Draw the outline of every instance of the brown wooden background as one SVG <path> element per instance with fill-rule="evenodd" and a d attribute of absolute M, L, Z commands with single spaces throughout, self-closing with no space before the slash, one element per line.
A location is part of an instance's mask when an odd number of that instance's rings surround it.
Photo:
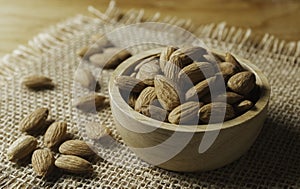
<path fill-rule="evenodd" d="M 143 8 L 149 14 L 159 11 L 164 15 L 174 15 L 184 18 L 191 18 L 195 24 L 202 24 L 225 21 L 230 25 L 246 27 L 251 27 L 255 32 L 260 34 L 268 32 L 282 39 L 289 40 L 300 40 L 300 0 L 149 0 L 117 0 L 118 7 L 127 10 L 134 8 L 138 9 Z M 49 26 L 68 17 L 74 16 L 79 13 L 87 14 L 87 6 L 92 5 L 101 10 L 105 10 L 110 0 L 0 0 L 0 57 L 10 52 L 20 44 L 24 44 L 36 34 Z"/>

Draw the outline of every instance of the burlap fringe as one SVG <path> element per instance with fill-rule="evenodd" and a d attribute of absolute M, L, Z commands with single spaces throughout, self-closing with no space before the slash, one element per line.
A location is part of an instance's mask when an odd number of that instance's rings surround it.
<path fill-rule="evenodd" d="M 0 62 L 0 81 L 10 77 L 12 73 L 17 71 L 21 67 L 27 64 L 31 64 L 31 60 L 39 57 L 41 53 L 59 45 L 63 45 L 65 41 L 70 39 L 82 32 L 84 27 L 93 24 L 105 23 L 118 26 L 146 22 L 160 22 L 178 26 L 183 28 L 193 33 L 200 38 L 208 38 L 226 42 L 243 46 L 252 47 L 259 51 L 264 51 L 269 53 L 278 54 L 286 56 L 295 57 L 298 63 L 300 52 L 300 41 L 285 42 L 285 40 L 281 40 L 270 34 L 265 34 L 264 36 L 260 37 L 253 34 L 251 29 L 245 29 L 229 26 L 224 22 L 217 24 L 213 23 L 196 27 L 192 24 L 192 21 L 170 16 L 161 18 L 160 13 L 158 12 L 147 18 L 144 17 L 144 10 L 130 10 L 125 13 L 118 9 L 114 0 L 112 0 L 109 5 L 105 13 L 103 13 L 93 7 L 88 7 L 89 12 L 91 12 L 94 16 L 88 16 L 78 15 L 49 28 L 32 39 L 28 43 L 28 45 L 21 45 L 10 54 L 4 56 Z"/>

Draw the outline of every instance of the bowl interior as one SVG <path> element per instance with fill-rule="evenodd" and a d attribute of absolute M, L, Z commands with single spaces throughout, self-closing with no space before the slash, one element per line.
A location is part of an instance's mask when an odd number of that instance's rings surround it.
<path fill-rule="evenodd" d="M 160 54 L 163 48 L 159 48 L 151 50 L 133 56 L 125 61 L 115 70 L 110 79 L 109 86 L 109 93 L 111 101 L 114 101 L 117 106 L 120 109 L 130 117 L 134 119 L 140 120 L 151 127 L 159 128 L 168 130 L 172 131 L 193 132 L 199 132 L 212 131 L 220 128 L 219 123 L 214 124 L 192 125 L 177 125 L 169 123 L 162 122 L 148 117 L 144 115 L 137 112 L 131 108 L 123 98 L 118 87 L 114 83 L 115 77 L 122 75 L 130 75 L 135 67 L 139 62 L 139 60 L 144 59 L 153 55 Z M 253 118 L 261 112 L 268 104 L 269 99 L 270 95 L 270 86 L 268 81 L 264 74 L 254 65 L 249 61 L 239 57 L 235 55 L 235 57 L 240 63 L 244 69 L 250 71 L 255 74 L 256 78 L 256 82 L 260 89 L 260 96 L 258 100 L 252 108 L 243 114 L 233 119 L 223 122 L 221 129 L 226 129 L 240 124 L 248 120 Z M 219 52 L 224 54 L 224 52 Z"/>

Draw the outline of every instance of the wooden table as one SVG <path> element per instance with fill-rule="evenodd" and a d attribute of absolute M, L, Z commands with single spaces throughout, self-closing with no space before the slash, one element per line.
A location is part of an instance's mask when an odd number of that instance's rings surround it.
<path fill-rule="evenodd" d="M 117 0 L 118 7 L 127 10 L 134 8 L 139 9 L 143 8 L 149 14 L 160 11 L 163 16 L 170 15 L 175 15 L 182 18 L 191 18 L 195 24 L 202 24 L 225 21 L 230 25 L 253 28 L 254 32 L 263 34 L 267 32 L 273 34 L 278 37 L 289 41 L 300 39 L 300 26 L 299 22 L 300 14 L 300 1 L 296 0 L 184 0 L 154 0 L 150 1 L 132 0 Z M 20 44 L 24 44 L 35 35 L 51 25 L 66 18 L 80 13 L 84 14 L 88 14 L 87 9 L 87 5 L 92 5 L 104 12 L 109 2 L 109 0 L 12 0 L 0 0 L 0 57 L 16 48 Z"/>

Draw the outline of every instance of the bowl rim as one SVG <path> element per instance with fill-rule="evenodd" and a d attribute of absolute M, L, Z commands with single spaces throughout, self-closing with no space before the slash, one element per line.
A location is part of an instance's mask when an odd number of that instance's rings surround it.
<path fill-rule="evenodd" d="M 135 55 L 129 58 L 123 62 L 115 69 L 110 78 L 108 87 L 109 93 L 110 101 L 114 101 L 118 109 L 125 110 L 124 113 L 131 118 L 139 121 L 143 120 L 143 124 L 146 124 L 157 129 L 162 129 L 171 131 L 182 132 L 191 132 L 195 133 L 228 129 L 242 124 L 254 118 L 258 115 L 268 106 L 271 90 L 270 85 L 266 77 L 259 68 L 249 61 L 236 55 L 232 53 L 235 58 L 245 67 L 250 71 L 256 75 L 256 79 L 260 81 L 260 90 L 261 96 L 252 108 L 245 113 L 233 119 L 224 122 L 211 124 L 193 125 L 177 125 L 175 124 L 162 122 L 146 116 L 136 111 L 128 105 L 121 95 L 119 88 L 114 84 L 115 77 L 122 75 L 131 65 L 136 63 L 139 60 L 152 56 L 156 54 L 160 54 L 164 48 L 160 47 L 143 52 Z M 225 55 L 225 52 L 223 51 L 212 49 L 208 49 L 219 53 Z M 220 123 L 222 126 L 220 127 Z"/>

